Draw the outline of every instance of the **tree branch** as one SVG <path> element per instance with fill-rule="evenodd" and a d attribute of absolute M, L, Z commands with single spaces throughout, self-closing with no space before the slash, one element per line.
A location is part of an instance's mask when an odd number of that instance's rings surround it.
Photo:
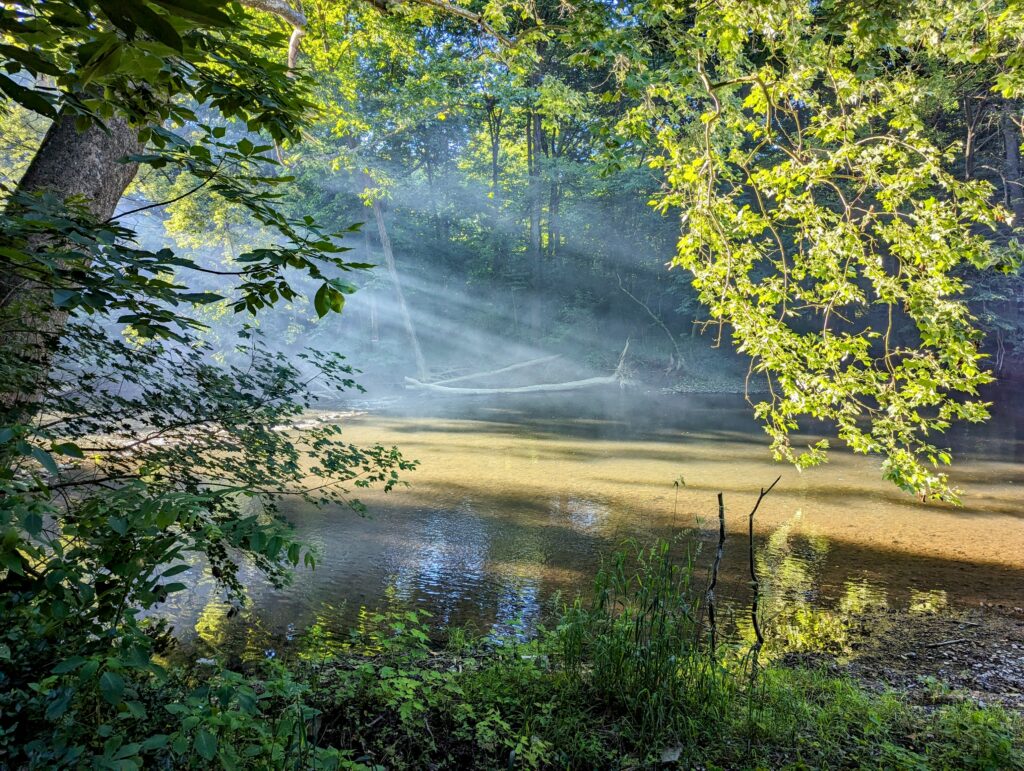
<path fill-rule="evenodd" d="M 294 8 L 285 0 L 239 0 L 241 5 L 277 16 L 292 26 L 293 31 L 289 41 L 288 52 L 288 67 L 290 71 L 295 69 L 301 38 L 305 35 L 306 17 L 299 11 Z"/>

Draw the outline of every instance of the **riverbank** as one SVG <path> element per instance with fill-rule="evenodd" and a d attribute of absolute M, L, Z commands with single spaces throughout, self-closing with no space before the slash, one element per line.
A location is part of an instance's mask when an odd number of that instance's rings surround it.
<path fill-rule="evenodd" d="M 819 668 L 766 666 L 751 680 L 749 666 L 727 656 L 715 662 L 683 658 L 686 681 L 659 684 L 667 698 L 646 689 L 637 671 L 611 680 L 609 664 L 592 653 L 573 665 L 565 660 L 564 638 L 550 637 L 528 643 L 466 640 L 457 632 L 440 651 L 414 636 L 418 625 L 407 618 L 391 622 L 404 628 L 385 638 L 374 638 L 363 651 L 269 667 L 247 679 L 261 710 L 217 733 L 218 748 L 244 752 L 260 733 L 259 725 L 288 725 L 289 709 L 308 716 L 306 737 L 281 746 L 281 758 L 309 758 L 293 767 L 341 767 L 355 769 L 539 769 L 544 768 L 677 769 L 829 768 L 1024 769 L 1024 733 L 1019 714 L 966 700 L 915 704 L 896 692 L 875 693 L 851 678 Z M 234 677 L 198 671 L 176 683 L 185 699 L 237 683 Z M 217 730 L 218 720 L 203 712 L 203 722 Z M 651 657 L 637 650 L 638 663 Z"/>
<path fill-rule="evenodd" d="M 677 559 L 667 541 L 646 549 L 635 545 L 603 559 L 590 591 L 531 633 L 482 631 L 443 622 L 400 600 L 380 613 L 363 607 L 352 630 L 342 635 L 318 620 L 300 632 L 286 649 L 249 649 L 245 658 L 218 655 L 189 660 L 140 661 L 94 680 L 98 659 L 76 658 L 56 667 L 45 683 L 57 696 L 46 708 L 47 722 L 33 721 L 23 728 L 41 732 L 24 750 L 28 768 L 333 769 L 380 771 L 387 769 L 740 769 L 785 768 L 1024 769 L 1024 715 L 1012 699 L 995 698 L 1012 694 L 1015 642 L 993 649 L 1006 681 L 980 677 L 969 692 L 965 681 L 939 679 L 967 660 L 948 656 L 961 644 L 930 645 L 941 636 L 968 637 L 984 648 L 1016 630 L 1014 617 L 946 613 L 851 614 L 845 622 L 845 650 L 835 655 L 812 649 L 789 656 L 772 640 L 762 649 L 711 625 L 710 594 L 690 562 Z M 947 670 L 907 667 L 912 649 L 939 651 Z"/>
<path fill-rule="evenodd" d="M 313 626 L 290 652 L 228 672 L 212 660 L 173 673 L 160 698 L 191 706 L 182 713 L 207 730 L 202 746 L 229 757 L 251 755 L 254 767 L 381 769 L 540 769 L 544 768 L 673 769 L 823 768 L 1024 769 L 1024 725 L 1020 712 L 934 679 L 916 688 L 901 647 L 926 646 L 930 636 L 969 631 L 991 640 L 999 631 L 966 617 L 860 616 L 871 649 L 851 634 L 855 652 L 845 664 L 821 652 L 776 658 L 740 643 L 710 646 L 702 590 L 695 588 L 688 570 L 669 559 L 667 548 L 612 557 L 596 579 L 592 601 L 572 604 L 551 628 L 525 640 L 512 635 L 474 635 L 461 627 L 434 627 L 422 612 L 396 608 L 384 613 L 362 612 L 357 630 L 342 638 Z M 181 747 L 189 747 L 189 732 L 169 723 L 166 728 Z M 894 690 L 877 677 L 882 666 L 893 679 Z M 882 661 L 884 641 L 901 640 Z M 259 765 L 268 751 L 278 765 Z M 184 755 L 172 755 L 174 762 L 191 763 Z"/>
<path fill-rule="evenodd" d="M 1024 710 L 1024 609 L 1011 607 L 995 608 L 983 607 L 969 610 L 947 609 L 936 613 L 867 612 L 851 620 L 847 642 L 848 654 L 840 657 L 824 652 L 783 656 L 782 663 L 798 666 L 814 666 L 827 671 L 849 675 L 873 692 L 897 690 L 911 703 L 921 705 L 967 702 L 983 705 L 998 705 L 1018 711 Z"/>

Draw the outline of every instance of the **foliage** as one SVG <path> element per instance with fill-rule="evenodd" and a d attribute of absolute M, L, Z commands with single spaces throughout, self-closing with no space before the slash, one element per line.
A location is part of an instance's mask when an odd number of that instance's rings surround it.
<path fill-rule="evenodd" d="M 487 3 L 485 22 L 517 43 L 503 50 L 488 30 L 423 6 L 310 1 L 302 68 L 284 64 L 285 38 L 271 18 L 219 0 L 29 0 L 0 7 L 2 116 L 7 143 L 3 179 L 14 183 L 46 121 L 71 115 L 79 128 L 127 121 L 146 148 L 123 162 L 145 166 L 140 206 L 97 223 L 86 202 L 5 190 L 0 260 L 5 290 L 0 316 L 0 744 L 4 764 L 40 767 L 239 766 L 267 767 L 641 765 L 678 746 L 682 763 L 1012 767 L 1019 764 L 1020 725 L 1000 712 L 962 706 L 925 714 L 819 674 L 770 670 L 753 693 L 735 659 L 704 649 L 688 567 L 672 564 L 664 547 L 611 561 L 599 576 L 595 601 L 569 608 L 557 629 L 533 641 L 476 639 L 436 657 L 419 613 L 366 615 L 367 628 L 337 649 L 252 671 L 170 669 L 156 662 L 171 640 L 157 614 L 188 563 L 202 559 L 227 592 L 239 598 L 238 566 L 247 560 L 279 583 L 314 556 L 293 538 L 276 505 L 288 496 L 351 505 L 350 488 L 376 483 L 389 490 L 412 465 L 393 448 L 351 446 L 333 424 L 293 433 L 313 380 L 334 391 L 353 387 L 353 371 L 331 347 L 287 359 L 277 344 L 336 336 L 311 322 L 343 309 L 355 286 L 339 274 L 371 267 L 372 242 L 358 263 L 343 259 L 358 228 L 317 223 L 359 221 L 366 199 L 386 200 L 399 221 L 394 244 L 422 255 L 418 299 L 445 320 L 438 337 L 479 322 L 499 341 L 576 341 L 599 353 L 611 337 L 597 322 L 623 317 L 622 333 L 661 331 L 689 328 L 697 298 L 769 379 L 772 396 L 757 407 L 779 456 L 805 466 L 824 460 L 824 442 L 798 454 L 788 438 L 805 417 L 827 419 L 854 451 L 881 453 L 888 478 L 923 498 L 956 499 L 940 467 L 950 459 L 933 437 L 956 421 L 986 417 L 977 389 L 989 380 L 964 276 L 972 276 L 976 303 L 1014 296 L 1014 278 L 990 280 L 993 266 L 1011 267 L 1019 247 L 994 185 L 1012 209 L 1021 191 L 957 144 L 977 128 L 992 139 L 1004 126 L 969 115 L 1017 116 L 1024 91 L 1020 0 L 919 5 L 792 2 Z M 647 254 L 669 255 L 677 226 L 645 207 L 651 197 L 660 211 L 684 210 L 675 263 L 693 276 L 693 290 L 646 267 Z M 184 249 L 150 248 L 136 217 L 167 206 L 166 234 Z M 1013 329 L 983 315 L 982 323 L 1017 347 Z M 439 290 L 461 284 L 473 316 Z M 1011 120 L 1003 148 L 1008 171 L 1017 135 Z M 266 311 L 283 303 L 289 315 L 279 328 Z"/>
<path fill-rule="evenodd" d="M 906 491 L 937 499 L 956 499 L 945 475 L 934 470 L 950 458 L 931 438 L 956 420 L 979 421 L 988 415 L 977 389 L 992 378 L 983 368 L 977 328 L 961 296 L 966 288 L 953 272 L 963 262 L 987 269 L 999 261 L 991 239 L 1009 216 L 995 203 L 987 181 L 960 179 L 952 170 L 958 147 L 938 145 L 929 124 L 935 114 L 935 80 L 971 55 L 978 38 L 995 37 L 981 8 L 941 3 L 907 9 L 901 4 L 881 4 L 867 16 L 846 3 L 815 5 L 786 2 L 672 6 L 653 1 L 638 10 L 673 56 L 662 68 L 632 63 L 646 96 L 618 125 L 624 135 L 644 134 L 662 148 L 651 164 L 664 170 L 669 189 L 657 198 L 658 207 L 682 211 L 683 231 L 674 263 L 690 272 L 700 298 L 721 330 L 727 326 L 736 344 L 769 379 L 772 396 L 755 407 L 773 441 L 774 454 L 804 467 L 824 461 L 825 441 L 798 453 L 788 440 L 802 416 L 828 421 L 853 451 L 882 454 L 885 475 Z M 1005 54 L 1005 44 L 992 39 L 992 59 Z M 943 38 L 940 29 L 955 22 L 956 38 Z"/>
<path fill-rule="evenodd" d="M 162 679 L 140 672 L 126 673 L 119 710 L 95 696 L 100 711 L 79 712 L 79 737 L 98 764 L 230 768 L 534 768 L 655 767 L 669 756 L 668 767 L 782 767 L 1019 768 L 1024 731 L 1018 716 L 965 702 L 928 709 L 910 706 L 892 694 L 870 694 L 848 679 L 808 669 L 763 668 L 753 685 L 739 657 L 724 647 L 714 657 L 692 632 L 700 621 L 689 614 L 700 605 L 689 566 L 668 560 L 665 543 L 612 556 L 595 585 L 594 601 L 569 607 L 555 629 L 525 643 L 515 637 L 475 637 L 460 629 L 448 630 L 445 649 L 431 638 L 424 614 L 395 605 L 385 612 L 362 612 L 359 628 L 340 640 L 313 629 L 286 660 L 252 662 L 240 673 L 210 662 L 173 670 Z M 669 584 L 682 591 L 685 602 L 654 602 Z M 644 643 L 628 648 L 633 660 L 623 671 L 618 639 Z M 651 722 L 642 704 L 657 703 L 661 719 Z M 38 765 L 50 767 L 52 759 L 39 756 Z M 649 663 L 657 677 L 643 674 Z"/>
<path fill-rule="evenodd" d="M 585 606 L 579 599 L 566 614 L 559 629 L 563 647 L 564 665 L 574 677 L 587 683 L 603 705 L 620 710 L 637 722 L 641 734 L 656 734 L 669 725 L 680 723 L 678 714 L 694 698 L 704 702 L 701 709 L 712 711 L 717 694 L 713 679 L 715 673 L 707 658 L 693 653 L 700 645 L 702 604 L 691 586 L 692 565 L 679 565 L 670 554 L 668 542 L 661 542 L 645 551 L 634 544 L 635 554 L 620 550 L 596 575 L 593 601 Z"/>
<path fill-rule="evenodd" d="M 991 380 L 984 356 L 996 351 L 998 368 L 1020 348 L 1012 308 L 999 306 L 1000 323 L 972 317 L 989 278 L 1020 256 L 1003 202 L 1010 203 L 999 114 L 1016 115 L 1020 67 L 1018 3 L 938 3 L 904 12 L 902 4 L 796 3 L 665 4 L 654 0 L 611 9 L 599 4 L 488 7 L 488 18 L 517 41 L 510 49 L 470 24 L 411 4 L 384 18 L 366 3 L 311 2 L 304 58 L 321 111 L 307 142 L 287 158 L 299 185 L 294 207 L 360 220 L 366 197 L 387 201 L 396 253 L 414 279 L 410 302 L 443 326 L 474 326 L 496 337 L 584 347 L 587 361 L 621 330 L 652 370 L 683 346 L 691 360 L 705 343 L 684 334 L 706 312 L 718 343 L 730 336 L 773 389 L 756 408 L 778 457 L 805 467 L 825 460 L 828 442 L 794 448 L 789 436 L 820 419 L 853 451 L 882 455 L 885 477 L 922 498 L 957 500 L 943 468 L 952 457 L 940 436 L 954 422 L 984 420 L 988 410 L 978 390 Z M 403 337 L 386 329 L 381 348 L 354 334 L 351 343 L 392 368 L 402 361 Z M 650 270 L 673 252 L 676 224 L 644 209 L 650 198 L 661 212 L 682 212 L 683 230 L 674 261 L 692 281 Z M 424 331 L 428 359 L 451 365 L 449 336 Z M 207 218 L 174 219 L 174 235 L 194 240 Z M 438 286 L 467 293 L 466 303 L 450 303 Z M 700 367 L 681 368 L 681 379 L 700 381 Z M 389 287 L 377 283 L 373 297 L 389 303 Z M 620 284 L 654 313 L 612 288 Z M 377 260 L 368 235 L 364 261 Z M 376 328 L 364 305 L 359 323 Z M 1006 282 L 1009 295 L 1020 285 L 1012 275 Z M 287 334 L 306 321 L 291 317 Z"/>
<path fill-rule="evenodd" d="M 290 567 L 314 563 L 315 555 L 296 541 L 276 505 L 281 498 L 299 496 L 319 505 L 348 501 L 349 488 L 378 483 L 390 490 L 399 472 L 414 467 L 393 448 L 360 448 L 342 441 L 338 425 L 322 425 L 295 435 L 291 422 L 309 406 L 308 382 L 317 375 L 326 385 L 351 386 L 350 369 L 334 355 L 310 352 L 305 373 L 265 349 L 258 339 L 249 340 L 239 364 L 213 364 L 203 346 L 169 349 L 155 342 L 139 347 L 115 340 L 91 326 L 72 325 L 58 351 L 46 389 L 51 410 L 32 426 L 9 426 L 2 437 L 6 462 L 0 506 L 0 586 L 3 590 L 2 665 L 8 750 L 16 752 L 21 745 L 54 763 L 73 762 L 79 727 L 64 715 L 92 703 L 112 720 L 131 701 L 122 686 L 127 673 L 159 673 L 151 657 L 168 646 L 167 630 L 151 612 L 172 593 L 187 587 L 174 579 L 202 554 L 216 579 L 240 601 L 244 598 L 235 574 L 242 559 L 282 584 Z M 44 752 L 25 738 L 37 725 L 65 725 L 71 732 Z"/>
<path fill-rule="evenodd" d="M 216 692 L 188 696 L 181 726 L 161 739 L 126 743 L 122 723 L 147 719 L 146 688 L 167 675 L 154 658 L 170 644 L 169 632 L 153 613 L 168 596 L 187 587 L 172 579 L 200 559 L 236 601 L 245 600 L 235 572 L 245 560 L 281 584 L 292 566 L 314 563 L 314 555 L 295 540 L 276 503 L 288 495 L 320 504 L 344 502 L 361 512 L 349 489 L 377 483 L 390 490 L 411 464 L 395 448 L 360 448 L 343 441 L 335 424 L 296 434 L 292 421 L 313 403 L 312 383 L 336 392 L 355 386 L 351 368 L 335 352 L 311 350 L 291 360 L 273 351 L 247 327 L 237 350 L 214 351 L 195 336 L 205 329 L 194 308 L 219 304 L 250 313 L 299 296 L 292 286 L 297 274 L 320 284 L 312 300 L 318 315 L 341 310 L 352 285 L 333 274 L 369 266 L 343 261 L 342 233 L 325 231 L 308 215 L 292 218 L 280 213 L 274 188 L 288 178 L 268 172 L 271 146 L 238 134 L 228 139 L 226 126 L 194 123 L 195 143 L 171 131 L 162 121 L 197 121 L 184 95 L 197 100 L 220 121 L 238 120 L 278 141 L 297 138 L 307 107 L 304 87 L 264 53 L 281 38 L 259 32 L 237 7 L 214 2 L 44 3 L 1 9 L 7 73 L 43 76 L 31 90 L 3 76 L 0 87 L 15 102 L 46 117 L 69 111 L 85 126 L 92 120 L 126 119 L 140 127 L 147 153 L 125 161 L 171 169 L 243 210 L 277 239 L 237 255 L 229 270 L 214 269 L 167 249 L 143 249 L 125 214 L 98 222 L 85 202 L 49 193 L 7 192 L 0 251 L 5 295 L 0 312 L 3 388 L 0 397 L 0 682 L 3 697 L 0 747 L 4 765 L 138 767 L 141 755 L 158 747 L 211 760 L 218 751 L 209 727 L 233 720 L 224 689 L 238 682 L 227 675 Z M 251 724 L 270 764 L 282 752 L 283 732 Z M 219 292 L 194 285 L 196 274 L 220 276 Z M 218 753 L 236 764 L 229 748 Z"/>
<path fill-rule="evenodd" d="M 149 0 L 133 3 L 34 0 L 3 8 L 0 24 L 5 40 L 1 50 L 5 71 L 16 78 L 2 76 L 0 87 L 7 99 L 52 119 L 63 109 L 80 118 L 83 125 L 120 115 L 141 128 L 170 120 L 180 125 L 197 117 L 180 95 L 189 95 L 199 104 L 209 105 L 225 118 L 242 120 L 252 131 L 265 131 L 275 140 L 297 139 L 308 107 L 303 84 L 290 78 L 285 64 L 266 55 L 269 51 L 284 51 L 287 39 L 278 32 L 267 32 L 237 5 L 223 0 Z M 25 87 L 23 73 L 36 81 Z"/>

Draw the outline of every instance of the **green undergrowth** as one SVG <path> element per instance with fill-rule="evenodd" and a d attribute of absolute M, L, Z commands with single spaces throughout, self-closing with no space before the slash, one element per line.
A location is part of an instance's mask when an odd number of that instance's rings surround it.
<path fill-rule="evenodd" d="M 1019 715 L 966 702 L 929 708 L 907 704 L 897 693 L 871 693 L 852 680 L 822 671 L 756 664 L 750 652 L 724 645 L 709 652 L 702 589 L 691 586 L 691 567 L 671 560 L 667 545 L 617 554 L 599 571 L 593 595 L 566 607 L 558 623 L 525 641 L 518 637 L 473 634 L 462 628 L 432 631 L 424 614 L 411 609 L 363 614 L 359 629 L 343 639 L 315 626 L 284 656 L 231 669 L 211 662 L 169 668 L 164 675 L 125 683 L 117 707 L 101 699 L 77 705 L 32 751 L 36 767 L 77 766 L 109 768 L 387 768 L 391 769 L 634 768 L 775 768 L 1024 769 L 1024 729 Z"/>

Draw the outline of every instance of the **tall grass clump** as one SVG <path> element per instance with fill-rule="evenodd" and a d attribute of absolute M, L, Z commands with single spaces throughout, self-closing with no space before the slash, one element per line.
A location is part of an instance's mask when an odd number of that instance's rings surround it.
<path fill-rule="evenodd" d="M 565 612 L 557 631 L 566 679 L 610 712 L 628 717 L 636 741 L 653 742 L 670 730 L 678 738 L 695 738 L 701 724 L 725 710 L 735 686 L 712 649 L 702 641 L 701 593 L 694 588 L 692 556 L 688 553 L 681 562 L 672 557 L 669 541 L 660 541 L 646 549 L 633 541 L 604 561 L 595 578 L 591 601 L 577 600 Z"/>

